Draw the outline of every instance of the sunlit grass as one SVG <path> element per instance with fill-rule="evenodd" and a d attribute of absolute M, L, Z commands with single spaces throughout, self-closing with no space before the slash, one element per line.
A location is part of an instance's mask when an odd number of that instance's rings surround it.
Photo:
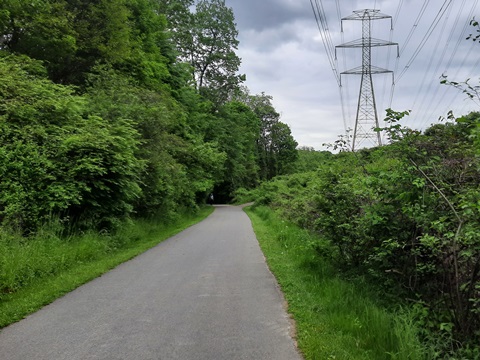
<path fill-rule="evenodd" d="M 377 359 L 382 360 L 427 359 L 426 351 L 418 339 L 416 326 L 410 321 L 408 313 L 393 312 L 381 307 L 369 285 L 359 280 L 347 281 L 338 276 L 329 260 L 320 258 L 313 249 L 313 244 L 318 245 L 321 240 L 312 236 L 307 232 L 277 218 L 272 211 L 264 207 L 247 210 L 270 268 L 275 275 L 286 297 L 289 311 L 295 319 L 297 328 L 297 342 L 306 359 Z"/>
<path fill-rule="evenodd" d="M 113 234 L 100 234 L 93 232 L 88 232 L 82 235 L 63 238 L 57 235 L 54 229 L 45 228 L 34 237 L 26 239 L 16 234 L 0 229 L 0 328 L 18 320 L 86 282 L 145 251 L 177 233 L 203 219 L 213 211 L 213 207 L 207 207 L 194 214 L 187 214 L 176 221 L 167 224 L 154 220 L 139 220 L 126 224 Z"/>

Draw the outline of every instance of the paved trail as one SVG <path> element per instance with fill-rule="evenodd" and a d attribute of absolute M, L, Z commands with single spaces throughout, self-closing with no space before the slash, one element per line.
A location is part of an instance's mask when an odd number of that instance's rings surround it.
<path fill-rule="evenodd" d="M 239 207 L 217 206 L 215 212 L 207 219 L 99 278 L 81 287 L 18 323 L 0 331 L 0 360 L 43 360 L 136 359 L 227 360 L 234 359 L 297 360 L 301 359 L 289 334 L 291 328 L 283 306 L 283 299 L 274 279 L 267 267 L 248 218 Z"/>

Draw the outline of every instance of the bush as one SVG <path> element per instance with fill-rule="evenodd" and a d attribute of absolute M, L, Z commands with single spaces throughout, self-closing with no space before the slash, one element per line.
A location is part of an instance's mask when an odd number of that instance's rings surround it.
<path fill-rule="evenodd" d="M 421 308 L 418 319 L 422 326 L 443 339 L 444 354 L 454 352 L 460 342 L 465 347 L 480 335 L 480 223 L 480 187 L 480 169 L 476 130 L 480 117 L 475 113 L 452 124 L 436 125 L 422 134 L 396 126 L 389 129 L 397 142 L 386 147 L 353 153 L 341 153 L 319 167 L 317 171 L 277 178 L 256 190 L 258 202 L 279 209 L 285 217 L 327 239 L 337 250 L 335 261 L 346 270 L 367 275 L 392 296 L 402 295 L 405 301 Z"/>
<path fill-rule="evenodd" d="M 126 217 L 132 210 L 132 204 L 139 194 L 138 177 L 143 165 L 135 156 L 139 142 L 138 135 L 131 122 L 121 119 L 111 122 L 89 114 L 85 99 L 74 94 L 75 88 L 56 85 L 30 69 L 42 68 L 38 62 L 22 57 L 9 56 L 0 60 L 0 75 L 2 82 L 0 89 L 0 169 L 0 220 L 5 224 L 26 232 L 35 230 L 52 215 L 55 214 L 98 227 L 112 224 L 116 218 Z"/>

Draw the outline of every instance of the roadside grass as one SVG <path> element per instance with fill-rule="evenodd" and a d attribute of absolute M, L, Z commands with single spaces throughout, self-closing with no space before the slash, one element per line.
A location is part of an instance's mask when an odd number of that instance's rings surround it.
<path fill-rule="evenodd" d="M 370 286 L 360 280 L 348 281 L 339 277 L 328 258 L 322 259 L 313 249 L 314 243 L 317 247 L 321 241 L 305 231 L 278 218 L 274 212 L 266 207 L 251 207 L 245 209 L 252 222 L 254 229 L 269 266 L 280 285 L 288 303 L 288 310 L 296 322 L 296 335 L 299 348 L 306 359 L 331 359 L 400 360 L 407 359 L 412 360 L 429 358 L 427 351 L 418 338 L 418 332 L 407 311 L 389 311 L 379 305 Z"/>
<path fill-rule="evenodd" d="M 100 234 L 90 231 L 80 236 L 73 236 L 66 239 L 57 235 L 54 227 L 42 229 L 35 237 L 26 239 L 0 228 L 0 329 L 21 319 L 45 305 L 124 262 L 140 254 L 205 218 L 213 211 L 213 207 L 205 207 L 195 214 L 186 214 L 167 224 L 154 220 L 136 220 L 124 225 L 113 234 Z"/>

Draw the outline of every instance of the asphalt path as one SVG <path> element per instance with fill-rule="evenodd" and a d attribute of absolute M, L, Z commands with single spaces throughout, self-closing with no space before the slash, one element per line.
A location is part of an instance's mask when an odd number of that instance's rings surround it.
<path fill-rule="evenodd" d="M 284 299 L 273 276 L 268 269 L 248 218 L 240 207 L 216 206 L 215 212 L 205 220 L 162 243 L 152 249 L 68 294 L 21 321 L 0 331 L 0 359 L 5 360 L 145 359 L 218 360 L 240 359 L 301 360 L 292 338 L 292 325 L 284 308 Z"/>

